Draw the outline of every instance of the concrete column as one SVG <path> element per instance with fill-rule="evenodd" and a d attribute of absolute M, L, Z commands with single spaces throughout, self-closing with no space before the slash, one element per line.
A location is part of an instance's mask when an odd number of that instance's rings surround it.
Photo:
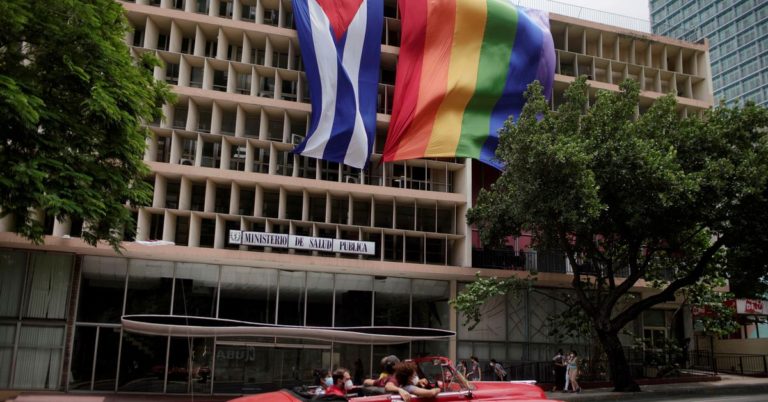
<path fill-rule="evenodd" d="M 215 181 L 210 180 L 206 180 L 205 200 L 204 205 L 204 212 L 215 212 L 215 206 L 216 190 L 217 190 Z"/>
<path fill-rule="evenodd" d="M 214 249 L 222 249 L 225 247 L 225 243 L 227 238 L 227 234 L 225 229 L 226 227 L 226 222 L 224 218 L 217 214 L 215 222 L 214 245 Z"/>
<path fill-rule="evenodd" d="M 211 128 L 210 132 L 213 134 L 221 134 L 222 116 L 223 112 L 221 107 L 215 100 L 212 106 L 212 110 L 211 114 L 212 118 L 211 123 Z"/>
<path fill-rule="evenodd" d="M 166 200 L 167 182 L 166 178 L 158 174 L 155 177 L 154 189 L 152 207 L 155 208 L 164 208 Z"/>
<path fill-rule="evenodd" d="M 176 224 L 177 217 L 172 213 L 166 209 L 164 217 L 163 231 L 162 240 L 164 241 L 175 242 Z"/>
<path fill-rule="evenodd" d="M 239 103 L 237 106 L 236 112 L 235 133 L 235 137 L 243 137 L 244 135 L 246 120 L 246 112 Z"/>
<path fill-rule="evenodd" d="M 238 215 L 239 213 L 240 189 L 240 185 L 234 181 L 231 185 L 230 197 L 229 214 L 234 215 Z"/>
<path fill-rule="evenodd" d="M 65 218 L 61 221 L 55 218 L 54 222 L 53 233 L 52 231 L 53 236 L 62 237 L 70 234 L 71 228 L 71 220 L 67 217 L 63 217 Z"/>
<path fill-rule="evenodd" d="M 143 241 L 149 240 L 149 234 L 151 222 L 151 213 L 147 212 L 145 208 L 140 208 L 138 211 L 138 216 L 136 226 L 136 240 Z"/>
<path fill-rule="evenodd" d="M 190 210 L 191 206 L 191 202 L 192 184 L 191 180 L 187 177 L 182 177 L 180 182 L 179 205 L 178 210 Z"/>
<path fill-rule="evenodd" d="M 189 247 L 199 247 L 200 241 L 201 219 L 200 214 L 192 213 L 190 217 L 190 224 L 188 244 Z"/>

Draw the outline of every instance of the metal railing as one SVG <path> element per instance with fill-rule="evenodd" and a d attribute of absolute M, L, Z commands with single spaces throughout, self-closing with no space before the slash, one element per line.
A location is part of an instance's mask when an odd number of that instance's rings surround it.
<path fill-rule="evenodd" d="M 472 254 L 472 266 L 475 268 L 490 268 L 499 269 L 522 270 L 533 272 L 564 273 L 569 272 L 564 253 L 553 251 L 544 252 L 540 251 L 516 252 L 513 250 L 497 250 L 473 249 Z"/>
<path fill-rule="evenodd" d="M 690 372 L 685 372 L 686 369 L 707 372 L 713 374 L 724 373 L 754 376 L 768 376 L 768 355 L 712 353 L 708 351 L 692 351 L 685 354 L 677 354 L 673 356 L 668 356 L 664 365 L 658 365 L 658 354 L 648 351 L 627 348 L 625 355 L 633 375 L 636 378 L 691 376 Z M 517 362 L 504 362 L 503 364 L 508 374 L 508 380 L 535 380 L 540 383 L 554 383 L 555 378 L 553 362 L 549 361 L 519 361 Z M 580 380 L 587 381 L 609 381 L 606 362 L 602 361 L 595 362 L 597 370 L 589 368 L 592 363 L 588 358 L 582 361 Z M 484 380 L 493 380 L 492 375 L 484 376 Z"/>

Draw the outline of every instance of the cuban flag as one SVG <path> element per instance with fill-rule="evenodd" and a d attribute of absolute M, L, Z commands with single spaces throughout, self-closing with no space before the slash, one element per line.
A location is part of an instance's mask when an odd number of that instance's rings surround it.
<path fill-rule="evenodd" d="M 306 139 L 292 151 L 305 156 L 346 164 L 358 168 L 364 168 L 370 156 L 375 135 L 377 96 L 383 23 L 383 0 L 292 0 L 293 10 L 309 86 L 312 109 L 309 133 Z"/>

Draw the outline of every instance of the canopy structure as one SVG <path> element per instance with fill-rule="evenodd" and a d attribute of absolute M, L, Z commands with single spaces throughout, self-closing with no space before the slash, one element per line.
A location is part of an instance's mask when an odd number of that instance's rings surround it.
<path fill-rule="evenodd" d="M 189 337 L 241 337 L 245 336 L 264 337 L 280 337 L 306 339 L 356 344 L 384 345 L 406 343 L 411 341 L 443 339 L 455 336 L 455 332 L 446 330 L 425 328 L 380 326 L 350 327 L 310 327 L 268 324 L 216 318 L 168 315 L 126 315 L 121 318 L 123 328 L 127 331 L 150 335 Z"/>

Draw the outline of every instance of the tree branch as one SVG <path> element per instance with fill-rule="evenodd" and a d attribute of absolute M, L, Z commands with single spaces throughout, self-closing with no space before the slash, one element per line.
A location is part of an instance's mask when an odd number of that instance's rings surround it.
<path fill-rule="evenodd" d="M 636 302 L 614 318 L 611 324 L 614 329 L 620 329 L 633 320 L 641 313 L 647 309 L 666 300 L 681 288 L 695 284 L 702 276 L 706 267 L 711 261 L 714 256 L 722 247 L 725 244 L 727 236 L 722 236 L 717 240 L 703 253 L 696 266 L 689 274 L 682 278 L 676 280 L 669 285 L 659 293 Z"/>

